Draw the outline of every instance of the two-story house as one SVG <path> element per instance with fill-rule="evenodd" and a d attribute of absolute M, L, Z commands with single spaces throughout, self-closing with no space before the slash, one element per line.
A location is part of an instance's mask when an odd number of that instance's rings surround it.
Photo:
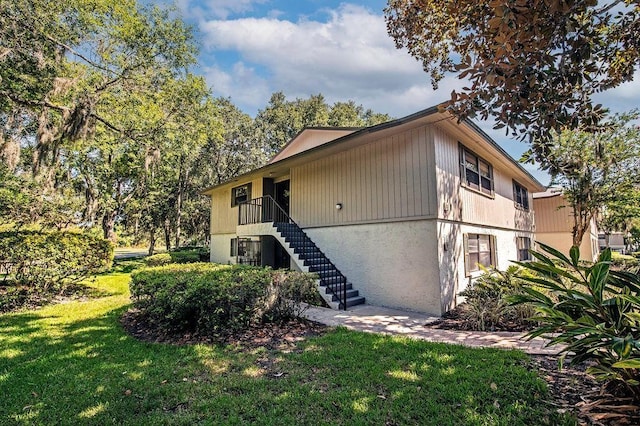
<path fill-rule="evenodd" d="M 329 128 L 309 128 L 302 131 L 265 166 L 203 191 L 211 197 L 211 261 L 223 263 L 241 262 L 318 272 L 321 292 L 333 307 L 345 307 L 364 302 L 439 315 L 455 306 L 457 296 L 480 271 L 480 265 L 506 268 L 512 260 L 526 259 L 533 240 L 534 228 L 531 193 L 541 191 L 545 188 L 471 121 L 458 122 L 452 115 L 433 107 L 400 119 L 363 129 Z"/>

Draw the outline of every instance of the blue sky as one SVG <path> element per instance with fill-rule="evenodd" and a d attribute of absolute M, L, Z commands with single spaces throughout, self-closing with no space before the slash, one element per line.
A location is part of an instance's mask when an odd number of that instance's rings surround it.
<path fill-rule="evenodd" d="M 266 105 L 271 94 L 280 90 L 290 99 L 322 93 L 329 103 L 351 99 L 367 108 L 398 118 L 434 105 L 448 98 L 451 91 L 462 87 L 462 82 L 453 76 L 445 77 L 437 91 L 433 91 L 428 77 L 419 63 L 405 52 L 396 49 L 392 40 L 387 34 L 383 16 L 386 0 L 362 0 L 175 0 L 185 20 L 195 28 L 200 50 L 198 66 L 194 71 L 205 76 L 215 95 L 229 97 L 235 105 L 252 116 Z M 637 107 L 640 97 L 640 74 L 635 81 L 599 96 L 596 100 L 617 113 Z M 506 137 L 503 131 L 494 131 L 492 122 L 480 121 L 476 123 L 517 160 L 527 147 L 524 143 Z M 545 184 L 549 178 L 527 165 L 530 171 Z"/>

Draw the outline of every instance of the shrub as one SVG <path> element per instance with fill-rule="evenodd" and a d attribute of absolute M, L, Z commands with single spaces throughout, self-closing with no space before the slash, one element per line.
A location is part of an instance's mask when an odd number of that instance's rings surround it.
<path fill-rule="evenodd" d="M 618 269 L 629 270 L 633 270 L 640 265 L 640 259 L 630 255 L 624 255 L 616 252 L 612 252 L 612 265 Z"/>
<path fill-rule="evenodd" d="M 22 307 L 28 302 L 31 295 L 31 293 L 28 288 L 22 287 L 5 287 L 7 288 L 0 287 L 0 313 L 3 313 L 12 311 Z"/>
<path fill-rule="evenodd" d="M 101 238 L 88 234 L 65 232 L 13 231 L 9 232 L 0 232 L 0 262 L 6 272 L 10 274 L 17 284 L 28 286 L 44 291 L 53 289 L 61 290 L 70 284 L 76 283 L 84 279 L 89 275 L 101 272 L 109 268 L 113 260 L 113 248 L 110 242 Z"/>
<path fill-rule="evenodd" d="M 174 263 L 195 263 L 201 261 L 199 251 L 195 250 L 180 250 L 176 251 L 169 252 L 171 259 Z"/>
<path fill-rule="evenodd" d="M 609 383 L 621 383 L 639 399 L 640 392 L 640 276 L 629 272 L 611 270 L 611 252 L 606 248 L 595 263 L 583 263 L 579 261 L 580 254 L 578 247 L 572 247 L 569 257 L 546 245 L 538 243 L 544 252 L 531 252 L 537 261 L 519 264 L 526 269 L 535 272 L 537 276 L 523 275 L 522 279 L 528 281 L 531 285 L 524 287 L 524 293 L 513 297 L 515 303 L 532 303 L 537 311 L 536 319 L 541 325 L 528 334 L 529 338 L 545 336 L 551 339 L 549 345 L 565 345 L 561 350 L 561 361 L 572 352 L 571 365 L 590 360 L 596 364 L 589 367 L 588 372 Z M 546 290 L 546 295 L 536 287 Z"/>
<path fill-rule="evenodd" d="M 315 304 L 319 296 L 316 285 L 317 275 L 300 272 L 278 270 L 272 273 L 272 279 L 266 295 L 267 300 L 263 317 L 268 320 L 275 321 L 283 321 L 302 316 L 307 309 L 309 304 Z"/>
<path fill-rule="evenodd" d="M 175 332 L 191 331 L 203 334 L 226 334 L 245 328 L 253 323 L 264 320 L 276 321 L 300 314 L 303 309 L 298 302 L 308 297 L 314 278 L 307 274 L 274 272 L 269 269 L 239 265 L 230 266 L 207 263 L 194 263 L 182 265 L 175 264 L 144 269 L 134 272 L 130 285 L 134 306 L 141 310 L 151 322 L 168 331 Z"/>
<path fill-rule="evenodd" d="M 155 254 L 151 256 L 144 258 L 144 263 L 148 266 L 159 266 L 166 265 L 172 263 L 172 256 L 168 253 L 158 253 L 160 254 Z"/>
<path fill-rule="evenodd" d="M 509 303 L 508 298 L 522 292 L 523 281 L 517 278 L 517 274 L 522 273 L 521 268 L 512 265 L 505 271 L 500 271 L 496 269 L 485 269 L 483 274 L 479 277 L 466 289 L 459 294 L 465 297 L 465 307 L 462 311 L 462 317 L 471 329 L 485 331 L 494 329 L 498 327 L 507 327 L 511 328 L 514 326 L 523 328 L 530 325 L 529 318 L 535 314 L 531 305 L 523 304 L 515 306 Z"/>

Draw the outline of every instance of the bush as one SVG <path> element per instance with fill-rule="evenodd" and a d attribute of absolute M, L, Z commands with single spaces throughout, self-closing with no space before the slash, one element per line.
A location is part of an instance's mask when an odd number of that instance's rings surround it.
<path fill-rule="evenodd" d="M 307 310 L 308 304 L 315 304 L 319 296 L 316 285 L 317 275 L 300 272 L 278 270 L 272 273 L 272 279 L 266 296 L 267 300 L 263 317 L 268 320 L 277 321 L 289 320 L 301 316 Z"/>
<path fill-rule="evenodd" d="M 618 269 L 628 270 L 632 270 L 636 268 L 640 265 L 640 259 L 630 255 L 625 255 L 615 252 L 611 252 L 612 260 L 612 265 Z"/>
<path fill-rule="evenodd" d="M 533 304 L 537 312 L 535 319 L 542 325 L 528 334 L 529 338 L 545 336 L 551 339 L 549 345 L 563 345 L 561 361 L 572 352 L 571 365 L 588 361 L 596 363 L 586 371 L 609 383 L 622 383 L 636 398 L 640 398 L 640 291 L 640 276 L 629 272 L 611 270 L 611 252 L 607 249 L 602 252 L 597 262 L 584 264 L 579 261 L 580 253 L 577 247 L 572 247 L 569 258 L 551 247 L 538 243 L 544 252 L 531 252 L 538 261 L 519 264 L 524 268 L 537 274 L 537 276 L 523 275 L 522 279 L 528 281 L 524 294 L 512 297 L 514 302 Z M 536 288 L 545 289 L 546 294 Z"/>
<path fill-rule="evenodd" d="M 293 273 L 282 276 L 280 272 L 274 272 L 269 269 L 239 265 L 230 266 L 207 263 L 193 263 L 182 265 L 175 264 L 144 269 L 134 272 L 130 286 L 135 307 L 141 310 L 152 323 L 168 331 L 175 332 L 191 331 L 201 334 L 226 334 L 245 328 L 253 323 L 265 320 L 275 321 L 284 319 L 302 313 L 299 302 L 307 297 L 311 289 L 310 282 L 315 282 L 307 274 Z"/>
<path fill-rule="evenodd" d="M 531 305 L 523 304 L 515 306 L 509 303 L 508 298 L 522 292 L 523 281 L 516 276 L 522 272 L 521 268 L 512 266 L 505 271 L 500 271 L 496 269 L 486 269 L 483 274 L 479 277 L 466 289 L 459 294 L 465 297 L 465 308 L 460 311 L 463 319 L 471 329 L 483 331 L 495 329 L 499 327 L 511 328 L 515 326 L 519 328 L 525 328 L 530 325 L 529 318 L 535 314 Z"/>
<path fill-rule="evenodd" d="M 0 262 L 2 269 L 12 277 L 17 284 L 32 287 L 40 291 L 57 290 L 62 290 L 70 284 L 76 283 L 84 279 L 88 276 L 106 270 L 111 266 L 113 259 L 113 248 L 110 242 L 101 238 L 87 234 L 67 232 L 13 231 L 9 232 L 0 232 Z"/>
<path fill-rule="evenodd" d="M 148 266 L 160 266 L 172 263 L 178 263 L 182 264 L 187 263 L 195 263 L 209 260 L 209 251 L 205 252 L 199 249 L 182 249 L 180 250 L 172 251 L 165 253 L 161 253 L 146 257 L 144 262 Z"/>
<path fill-rule="evenodd" d="M 169 252 L 170 257 L 174 263 L 195 263 L 201 261 L 199 251 L 195 250 L 180 250 L 176 251 Z"/>
<path fill-rule="evenodd" d="M 148 266 L 161 266 L 166 265 L 172 263 L 172 256 L 168 253 L 158 253 L 160 254 L 155 254 L 151 256 L 144 258 L 144 263 Z"/>

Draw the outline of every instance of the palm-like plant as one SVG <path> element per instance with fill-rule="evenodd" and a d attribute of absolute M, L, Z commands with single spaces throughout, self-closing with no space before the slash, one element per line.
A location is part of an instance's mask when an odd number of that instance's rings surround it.
<path fill-rule="evenodd" d="M 528 338 L 542 336 L 550 339 L 549 345 L 563 345 L 561 352 L 561 364 L 569 354 L 571 365 L 591 360 L 594 364 L 588 367 L 588 372 L 607 382 L 621 382 L 640 400 L 640 276 L 636 273 L 610 270 L 611 254 L 609 249 L 604 250 L 595 263 L 580 262 L 579 247 L 572 247 L 568 257 L 552 247 L 538 243 L 542 251 L 531 251 L 536 261 L 519 263 L 523 268 L 535 274 L 521 274 L 520 278 L 528 282 L 522 293 L 511 297 L 513 304 L 530 303 L 535 307 L 537 313 L 532 319 L 541 325 L 527 334 Z"/>

